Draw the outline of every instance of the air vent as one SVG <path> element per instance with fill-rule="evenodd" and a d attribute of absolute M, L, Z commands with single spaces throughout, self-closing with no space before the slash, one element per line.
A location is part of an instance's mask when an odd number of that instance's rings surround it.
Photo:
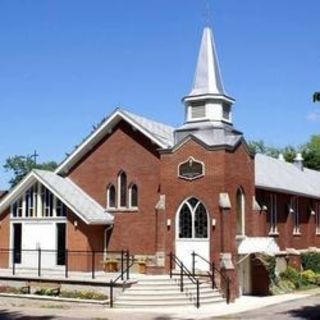
<path fill-rule="evenodd" d="M 205 105 L 192 105 L 191 110 L 191 115 L 192 119 L 204 118 L 206 114 L 205 113 Z"/>

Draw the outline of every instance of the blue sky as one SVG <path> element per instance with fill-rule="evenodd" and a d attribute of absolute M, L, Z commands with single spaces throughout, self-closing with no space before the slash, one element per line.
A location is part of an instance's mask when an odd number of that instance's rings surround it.
<path fill-rule="evenodd" d="M 6 158 L 16 154 L 31 154 L 35 148 L 40 155 L 39 161 L 60 160 L 91 131 L 92 126 L 119 105 L 139 114 L 176 126 L 183 122 L 183 107 L 180 100 L 190 90 L 204 21 L 205 0 L 107 0 L 0 0 L 0 8 L 0 189 L 7 187 L 8 175 L 2 167 Z M 214 30 L 216 42 L 225 88 L 237 101 L 234 107 L 234 126 L 245 133 L 247 139 L 263 139 L 268 144 L 278 146 L 290 144 L 298 145 L 306 141 L 310 135 L 320 133 L 320 104 L 313 104 L 311 98 L 313 91 L 320 89 L 320 47 L 319 20 L 320 0 L 210 0 L 212 11 L 210 23 Z"/>

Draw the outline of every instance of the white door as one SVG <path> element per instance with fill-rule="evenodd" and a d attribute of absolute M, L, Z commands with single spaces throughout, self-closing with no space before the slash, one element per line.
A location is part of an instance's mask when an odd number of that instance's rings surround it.
<path fill-rule="evenodd" d="M 37 249 L 41 247 L 41 268 L 52 268 L 56 266 L 56 252 L 53 250 L 56 250 L 56 224 L 51 222 L 42 222 L 38 221 L 36 222 L 27 222 L 23 223 L 22 240 L 22 249 L 27 251 L 22 251 L 22 257 L 21 266 L 27 268 L 38 268 L 38 253 Z"/>
<path fill-rule="evenodd" d="M 176 247 L 175 245 L 176 255 L 191 272 L 192 268 L 192 252 L 196 253 L 208 261 L 210 261 L 210 250 L 209 227 L 208 213 L 204 205 L 197 199 L 193 197 L 183 202 L 178 211 L 176 217 Z M 195 261 L 195 269 L 201 271 L 206 271 L 210 269 L 209 264 L 202 259 L 196 256 Z"/>

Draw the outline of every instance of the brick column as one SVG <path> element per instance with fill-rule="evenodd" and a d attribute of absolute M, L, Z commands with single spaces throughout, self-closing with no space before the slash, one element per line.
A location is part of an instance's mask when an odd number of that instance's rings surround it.
<path fill-rule="evenodd" d="M 223 293 L 225 298 L 227 298 L 227 290 L 229 290 L 229 302 L 234 302 L 238 295 L 239 290 L 238 289 L 238 284 L 235 267 L 232 261 L 232 254 L 230 253 L 221 253 L 220 258 L 220 268 L 222 276 L 220 283 L 221 289 Z M 229 282 L 229 288 L 227 288 L 227 281 Z M 228 280 L 226 281 L 227 278 Z"/>

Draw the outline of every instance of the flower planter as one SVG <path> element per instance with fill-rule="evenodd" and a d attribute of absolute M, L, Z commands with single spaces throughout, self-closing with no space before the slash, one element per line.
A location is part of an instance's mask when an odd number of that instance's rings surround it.
<path fill-rule="evenodd" d="M 117 272 L 118 270 L 118 261 L 105 261 L 103 262 L 104 266 L 104 271 L 107 272 Z"/>
<path fill-rule="evenodd" d="M 144 262 L 138 262 L 138 272 L 142 274 L 145 274 L 146 272 L 146 263 Z"/>

